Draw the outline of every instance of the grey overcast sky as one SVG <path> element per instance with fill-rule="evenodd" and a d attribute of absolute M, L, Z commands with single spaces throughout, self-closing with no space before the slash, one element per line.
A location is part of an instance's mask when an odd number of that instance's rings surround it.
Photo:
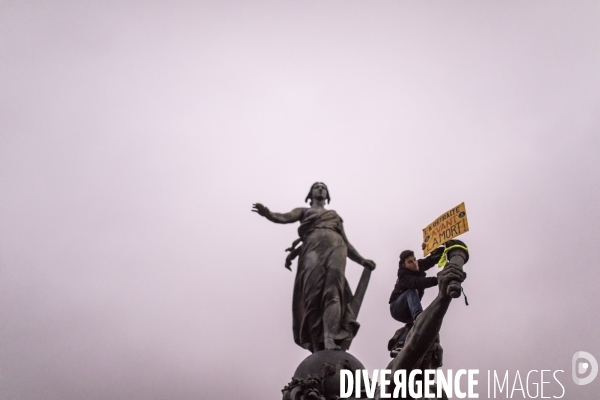
<path fill-rule="evenodd" d="M 585 350 L 600 360 L 599 249 L 600 239 L 600 1 L 592 1 L 208 1 L 0 1 L 0 6 L 0 398 L 4 400 L 229 399 L 278 399 L 300 361 L 310 353 L 294 345 L 291 327 L 292 273 L 284 269 L 285 250 L 297 236 L 296 225 L 275 225 L 249 211 L 259 201 L 278 212 L 301 206 L 312 182 L 323 181 L 330 187 L 333 208 L 343 217 L 348 238 L 362 255 L 377 262 L 359 319 L 362 327 L 350 350 L 369 369 L 384 368 L 390 360 L 385 345 L 399 324 L 390 317 L 387 301 L 394 284 L 399 251 L 421 246 L 420 230 L 445 210 L 465 201 L 471 230 L 461 237 L 472 249 L 465 286 L 470 305 L 455 300 L 447 314 L 441 334 L 446 369 L 480 369 L 478 392 L 486 399 L 486 370 L 524 374 L 531 370 L 557 370 L 568 399 L 596 400 L 600 381 L 577 387 L 571 379 L 571 356 Z M 354 288 L 362 267 L 349 261 L 346 274 Z M 547 374 L 546 395 L 561 395 L 560 386 Z M 427 290 L 423 303 L 432 301 L 436 289 Z"/>

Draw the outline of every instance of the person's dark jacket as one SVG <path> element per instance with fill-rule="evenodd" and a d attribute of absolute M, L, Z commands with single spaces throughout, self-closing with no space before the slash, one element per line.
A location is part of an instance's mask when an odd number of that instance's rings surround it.
<path fill-rule="evenodd" d="M 425 258 L 418 260 L 419 271 L 413 271 L 408 269 L 401 265 L 399 265 L 397 276 L 398 276 L 394 289 L 390 297 L 389 303 L 391 303 L 395 300 L 405 291 L 409 289 L 417 289 L 420 298 L 424 297 L 424 289 L 438 285 L 437 277 L 426 277 L 426 271 L 436 265 L 443 253 L 444 248 L 438 248 Z"/>

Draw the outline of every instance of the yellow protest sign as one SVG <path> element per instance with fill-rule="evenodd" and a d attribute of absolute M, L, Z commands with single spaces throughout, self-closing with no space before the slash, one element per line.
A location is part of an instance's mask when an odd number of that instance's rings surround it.
<path fill-rule="evenodd" d="M 468 231 L 469 229 L 466 211 L 464 202 L 459 205 L 442 214 L 430 224 L 423 229 L 423 243 L 425 244 L 424 255 L 428 254 L 449 240 L 454 238 Z"/>

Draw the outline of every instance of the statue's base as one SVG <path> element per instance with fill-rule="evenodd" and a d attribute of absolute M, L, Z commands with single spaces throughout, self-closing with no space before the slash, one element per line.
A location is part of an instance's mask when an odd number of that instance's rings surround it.
<path fill-rule="evenodd" d="M 366 369 L 361 362 L 348 352 L 332 350 L 324 350 L 312 354 L 302 361 L 296 370 L 291 382 L 282 390 L 283 396 L 283 400 L 299 400 L 302 398 L 320 400 L 334 400 L 339 399 L 340 391 L 340 370 L 345 369 L 349 370 L 353 372 L 358 369 Z M 348 400 L 355 399 L 354 397 Z"/>

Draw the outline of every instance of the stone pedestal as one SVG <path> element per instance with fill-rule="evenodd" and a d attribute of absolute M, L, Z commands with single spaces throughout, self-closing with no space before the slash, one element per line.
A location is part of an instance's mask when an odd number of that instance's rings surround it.
<path fill-rule="evenodd" d="M 336 400 L 339 398 L 340 384 L 340 369 L 346 369 L 353 372 L 358 369 L 365 369 L 362 363 L 350 353 L 344 351 L 328 350 L 324 350 L 312 354 L 302 361 L 296 370 L 291 382 L 282 390 L 283 396 L 283 400 L 300 400 L 303 395 L 306 400 Z M 355 399 L 353 396 L 350 400 Z"/>

